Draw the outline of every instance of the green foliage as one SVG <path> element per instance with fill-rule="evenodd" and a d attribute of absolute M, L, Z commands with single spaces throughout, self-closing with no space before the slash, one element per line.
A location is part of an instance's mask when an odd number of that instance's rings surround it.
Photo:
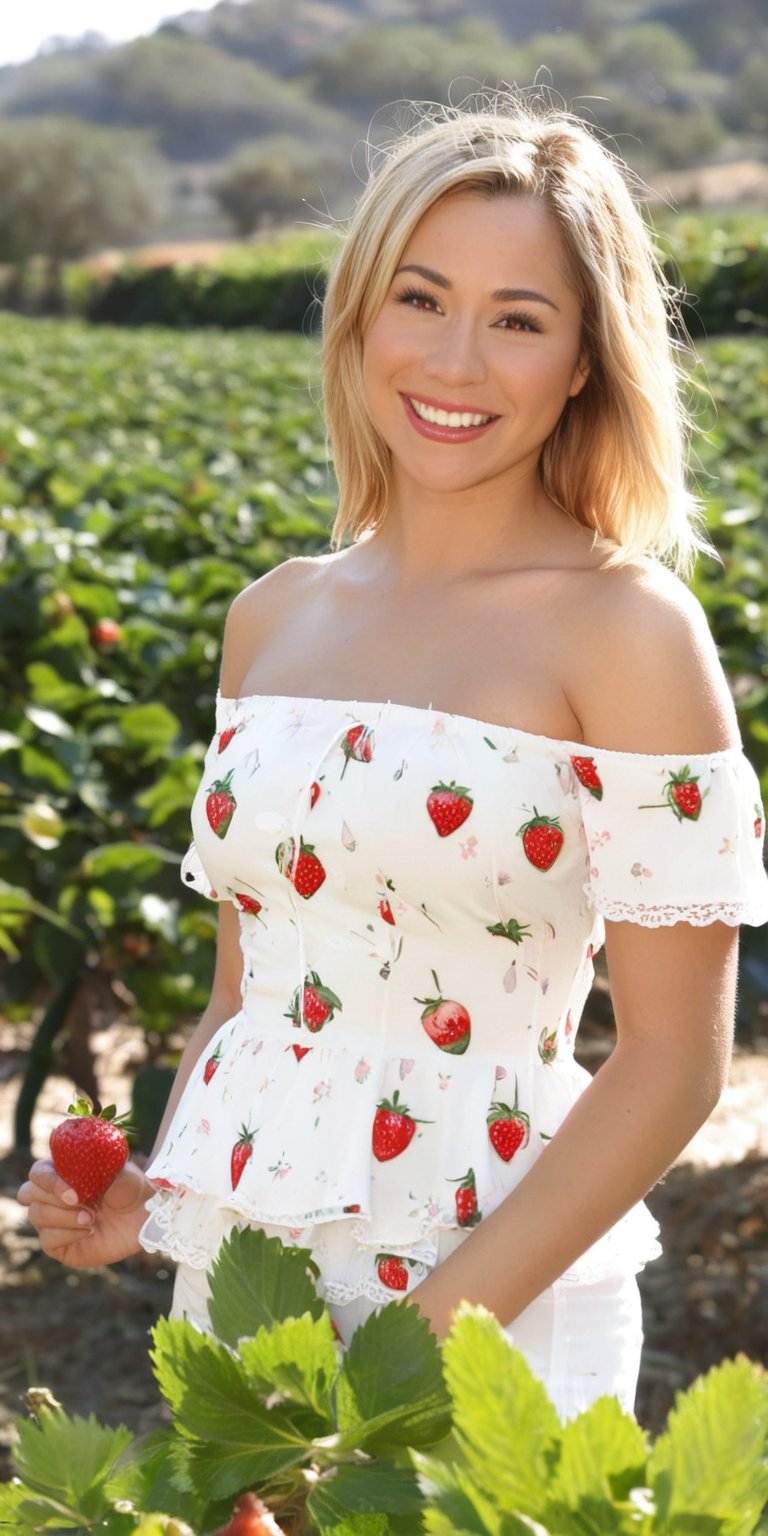
<path fill-rule="evenodd" d="M 126 140 L 65 118 L 48 117 L 10 124 L 0 118 L 0 180 L 3 218 L 0 222 L 0 260 L 17 263 L 39 254 L 56 263 L 81 256 L 96 245 L 119 243 L 132 238 L 151 221 L 152 207 Z"/>
<path fill-rule="evenodd" d="M 355 1331 L 346 1351 L 334 1344 L 331 1320 L 313 1291 L 308 1250 L 284 1248 L 280 1240 L 251 1229 L 230 1234 L 210 1278 L 212 1306 L 240 1338 L 236 1350 L 183 1321 L 161 1320 L 154 1330 L 153 1366 L 171 1417 L 170 1427 L 134 1443 L 126 1431 L 67 1416 L 52 1400 L 18 1423 L 14 1482 L 0 1487 L 0 1528 L 19 1536 L 68 1531 L 123 1536 L 201 1536 L 226 1522 L 236 1496 L 254 1489 L 289 1536 L 575 1536 L 754 1536 L 768 1493 L 768 1375 L 744 1357 L 724 1362 L 679 1395 L 664 1432 L 651 1447 L 646 1434 L 614 1398 L 604 1397 L 564 1425 L 521 1354 L 488 1311 L 462 1302 L 442 1350 L 412 1301 L 392 1301 Z M 254 1262 L 270 1296 L 281 1295 L 281 1276 L 297 1307 L 304 1303 L 295 1287 L 297 1264 L 304 1268 L 313 1306 L 300 1314 L 269 1305 L 269 1320 L 241 1335 L 243 1302 Z"/>
<path fill-rule="evenodd" d="M 0 614 L 0 943 L 13 962 L 3 977 L 5 1003 L 26 1007 L 87 966 L 120 978 L 156 1042 L 178 1019 L 204 1006 L 211 986 L 216 910 L 186 896 L 179 885 L 179 859 L 189 841 L 189 810 L 212 725 L 216 667 L 228 605 L 246 583 L 287 555 L 324 548 L 332 509 L 322 424 L 312 397 L 315 353 L 306 343 L 289 338 L 173 337 L 169 333 L 89 332 L 80 327 L 6 319 L 2 320 L 4 367 L 0 398 L 0 537 L 3 551 Z M 100 643 L 96 626 L 106 618 L 119 624 L 118 639 Z"/>

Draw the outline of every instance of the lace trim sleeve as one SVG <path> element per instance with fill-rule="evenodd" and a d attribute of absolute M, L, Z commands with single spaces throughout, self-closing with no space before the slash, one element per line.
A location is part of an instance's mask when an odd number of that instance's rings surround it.
<path fill-rule="evenodd" d="M 764 865 L 765 815 L 757 773 L 743 752 L 653 757 L 595 751 L 578 777 L 588 855 L 588 878 L 583 888 L 590 905 L 605 918 L 656 928 L 686 922 L 697 927 L 720 921 L 732 926 L 768 923 L 768 876 Z"/>

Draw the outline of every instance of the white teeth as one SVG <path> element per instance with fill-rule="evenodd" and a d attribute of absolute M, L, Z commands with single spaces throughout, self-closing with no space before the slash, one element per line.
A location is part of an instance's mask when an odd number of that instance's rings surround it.
<path fill-rule="evenodd" d="M 422 419 L 432 424 L 450 428 L 467 428 L 480 426 L 485 424 L 494 418 L 490 416 L 463 412 L 449 412 L 442 409 L 437 409 L 408 397 L 415 412 Z"/>

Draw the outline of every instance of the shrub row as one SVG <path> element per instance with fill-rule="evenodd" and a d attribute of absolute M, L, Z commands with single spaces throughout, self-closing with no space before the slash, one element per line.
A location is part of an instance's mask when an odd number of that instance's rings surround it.
<path fill-rule="evenodd" d="M 309 333 L 317 326 L 329 259 L 335 244 L 333 234 L 313 232 L 248 247 L 235 247 L 215 263 L 178 263 L 143 265 L 130 260 L 110 275 L 81 265 L 70 268 L 65 279 L 65 304 L 69 312 L 94 322 L 134 326 L 154 324 L 177 328 L 258 326 L 267 329 Z M 668 277 L 685 293 L 682 314 L 693 339 L 719 334 L 759 332 L 768 327 L 768 220 L 755 218 L 714 220 L 704 214 L 671 219 L 658 236 L 658 246 Z"/>

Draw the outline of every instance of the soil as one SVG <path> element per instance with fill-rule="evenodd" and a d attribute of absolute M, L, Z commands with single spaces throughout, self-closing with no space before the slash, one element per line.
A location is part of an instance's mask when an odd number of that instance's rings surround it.
<path fill-rule="evenodd" d="M 636 1408 L 639 1421 L 655 1435 L 661 1429 L 676 1393 L 712 1365 L 739 1352 L 768 1363 L 768 1042 L 759 1033 L 750 1049 L 736 1048 L 728 1085 L 714 1114 L 647 1199 L 661 1225 L 664 1254 L 640 1275 L 646 1338 Z M 30 1162 L 11 1151 L 13 1109 L 33 1028 L 0 1023 L 0 1276 L 4 1301 L 0 1316 L 0 1480 L 11 1475 L 9 1448 L 14 1439 L 13 1418 L 23 1412 L 23 1395 L 29 1386 L 46 1385 L 71 1413 L 93 1414 L 107 1424 L 125 1423 L 137 1434 L 158 1426 L 165 1417 L 149 1361 L 150 1329 L 171 1304 L 172 1265 L 147 1254 L 97 1271 L 69 1271 L 43 1256 L 14 1196 Z M 102 1100 L 129 1106 L 132 1076 L 145 1057 L 142 1033 L 124 1017 L 92 1033 Z M 579 1033 L 579 1058 L 588 1069 L 595 1071 L 614 1046 L 610 1007 L 598 975 Z M 49 1077 L 38 1104 L 33 1125 L 34 1156 L 46 1154 L 49 1133 L 71 1099 L 72 1080 L 58 1073 Z"/>

